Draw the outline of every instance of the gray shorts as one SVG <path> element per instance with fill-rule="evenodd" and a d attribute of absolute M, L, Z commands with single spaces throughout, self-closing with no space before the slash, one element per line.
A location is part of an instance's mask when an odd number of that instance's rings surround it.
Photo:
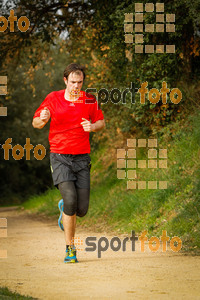
<path fill-rule="evenodd" d="M 90 187 L 90 175 L 91 163 L 91 159 L 89 154 L 77 154 L 79 155 L 66 154 L 50 153 L 50 164 L 52 175 L 54 185 L 58 188 L 58 184 L 65 181 L 74 181 L 76 187 L 82 189 L 80 188 L 89 189 Z"/>

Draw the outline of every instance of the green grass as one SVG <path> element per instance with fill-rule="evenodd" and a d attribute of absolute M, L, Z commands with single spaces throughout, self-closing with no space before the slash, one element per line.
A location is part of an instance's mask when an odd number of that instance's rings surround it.
<path fill-rule="evenodd" d="M 36 298 L 34 298 L 27 296 L 19 295 L 21 294 L 11 292 L 8 288 L 4 287 L 0 287 L 0 299 L 3 300 L 7 300 L 11 299 L 12 300 L 12 299 L 19 300 L 27 300 L 25 299 L 29 300 L 27 299 L 32 300 L 30 299 L 34 300 L 34 299 L 36 300 Z"/>
<path fill-rule="evenodd" d="M 178 236 L 182 239 L 183 247 L 186 250 L 196 251 L 200 249 L 200 239 L 199 235 L 200 227 L 200 141 L 200 112 L 183 121 L 179 121 L 162 129 L 156 137 L 160 148 L 168 148 L 168 168 L 153 171 L 149 169 L 137 170 L 139 178 L 145 180 L 154 180 L 152 179 L 166 180 L 169 182 L 168 189 L 164 190 L 127 190 L 126 185 L 126 180 L 118 180 L 116 174 L 116 156 L 105 164 L 104 158 L 109 151 L 106 147 L 98 149 L 92 156 L 91 194 L 90 207 L 87 216 L 78 220 L 78 224 L 102 231 L 107 230 L 130 234 L 132 229 L 139 233 L 146 229 L 149 235 L 157 235 L 158 237 L 162 234 L 162 230 L 167 230 L 169 237 Z M 58 214 L 57 203 L 60 198 L 59 190 L 53 189 L 42 195 L 33 197 L 23 204 L 25 209 L 31 209 L 37 212 L 52 215 Z M 145 151 L 139 151 L 138 158 L 145 159 Z"/>
<path fill-rule="evenodd" d="M 23 209 L 31 210 L 32 212 L 36 212 L 43 213 L 49 216 L 57 214 L 58 210 L 57 205 L 58 200 L 62 197 L 60 197 L 60 193 L 57 189 L 53 188 L 48 190 L 43 194 L 39 195 L 36 195 L 31 197 L 25 202 L 21 205 L 25 208 Z"/>

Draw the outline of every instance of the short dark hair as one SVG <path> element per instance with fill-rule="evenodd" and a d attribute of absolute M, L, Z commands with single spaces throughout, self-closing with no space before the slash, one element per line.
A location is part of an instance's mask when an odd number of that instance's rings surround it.
<path fill-rule="evenodd" d="M 83 74 L 83 79 L 85 79 L 85 67 L 81 65 L 74 63 L 72 63 L 68 65 L 64 71 L 64 76 L 67 80 L 70 73 L 73 73 L 80 74 L 81 71 Z"/>

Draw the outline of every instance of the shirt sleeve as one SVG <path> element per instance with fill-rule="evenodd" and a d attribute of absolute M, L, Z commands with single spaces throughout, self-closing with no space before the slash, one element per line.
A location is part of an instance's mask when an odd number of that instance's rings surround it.
<path fill-rule="evenodd" d="M 49 109 L 51 115 L 52 115 L 52 111 L 51 100 L 52 93 L 50 93 L 41 104 L 35 112 L 34 116 L 33 117 L 33 118 L 40 117 L 40 114 L 42 110 L 46 107 Z"/>

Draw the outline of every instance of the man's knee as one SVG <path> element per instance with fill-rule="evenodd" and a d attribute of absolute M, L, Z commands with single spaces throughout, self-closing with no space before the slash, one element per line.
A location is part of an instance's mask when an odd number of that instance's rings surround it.
<path fill-rule="evenodd" d="M 90 189 L 77 189 L 78 204 L 77 205 L 77 216 L 82 217 L 84 217 L 87 213 L 89 205 L 90 191 Z"/>
<path fill-rule="evenodd" d="M 63 210 L 65 214 L 71 216 L 75 214 L 77 209 L 77 196 L 75 188 L 73 182 L 61 182 L 63 183 L 59 184 L 59 189 L 63 198 L 64 204 Z"/>
<path fill-rule="evenodd" d="M 76 213 L 78 217 L 83 217 L 87 214 L 88 208 L 84 208 L 86 209 L 81 209 L 77 210 L 77 213 Z"/>
<path fill-rule="evenodd" d="M 63 209 L 64 213 L 71 216 L 75 214 L 77 209 L 77 200 L 76 195 L 73 195 L 75 194 L 69 192 L 69 193 L 66 198 L 65 196 L 64 202 L 64 206 Z"/>
<path fill-rule="evenodd" d="M 76 212 L 76 204 L 75 206 L 72 202 L 71 206 L 68 202 L 67 206 L 65 203 L 64 205 L 64 209 L 63 210 L 65 214 L 71 216 L 75 214 Z"/>

